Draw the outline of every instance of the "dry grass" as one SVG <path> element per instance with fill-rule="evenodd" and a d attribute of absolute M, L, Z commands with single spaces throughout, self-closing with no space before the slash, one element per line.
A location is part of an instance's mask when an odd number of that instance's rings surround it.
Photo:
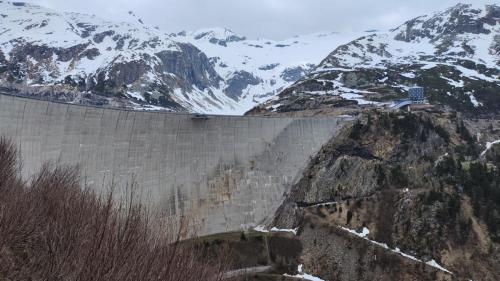
<path fill-rule="evenodd" d="M 153 227 L 147 211 L 138 204 L 115 204 L 111 193 L 104 197 L 98 196 L 88 189 L 82 189 L 79 183 L 79 174 L 77 169 L 47 165 L 29 182 L 22 182 L 19 178 L 20 167 L 15 146 L 7 140 L 0 138 L 0 281 L 9 280 L 118 280 L 145 281 L 149 280 L 184 281 L 214 281 L 221 280 L 227 263 L 223 256 L 209 262 L 204 257 L 203 249 L 191 243 L 181 243 L 182 227 L 173 232 L 173 228 L 163 227 L 158 231 L 158 224 Z M 173 242 L 170 237 L 176 237 Z"/>

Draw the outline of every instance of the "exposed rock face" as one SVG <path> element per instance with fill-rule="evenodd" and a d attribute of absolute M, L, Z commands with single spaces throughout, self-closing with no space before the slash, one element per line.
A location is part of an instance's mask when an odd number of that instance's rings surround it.
<path fill-rule="evenodd" d="M 165 51 L 155 54 L 161 60 L 162 64 L 157 66 L 157 71 L 164 73 L 171 73 L 177 76 L 184 82 L 183 88 L 189 88 L 190 86 L 194 86 L 203 91 L 204 90 L 211 87 L 218 87 L 222 79 L 214 69 L 206 55 L 194 46 L 189 44 L 179 44 L 180 51 Z"/>
<path fill-rule="evenodd" d="M 230 97 L 236 100 L 242 95 L 244 90 L 250 85 L 257 85 L 262 82 L 260 79 L 254 76 L 250 73 L 245 71 L 239 71 L 234 74 L 228 81 L 228 85 L 225 90 L 225 93 Z"/>
<path fill-rule="evenodd" d="M 273 98 L 284 89 L 314 69 L 317 63 L 330 53 L 332 48 L 346 43 L 364 33 L 353 34 L 321 33 L 299 36 L 279 41 L 264 39 L 246 39 L 229 30 L 221 28 L 211 28 L 197 31 L 183 32 L 172 35 L 176 41 L 191 43 L 207 54 L 222 79 L 221 91 L 247 109 L 238 113 L 243 114 L 254 106 Z"/>
<path fill-rule="evenodd" d="M 267 71 L 272 70 L 279 66 L 279 64 L 277 63 L 273 63 L 275 64 L 270 64 L 259 67 L 259 70 L 263 70 Z"/>
<path fill-rule="evenodd" d="M 309 67 L 305 68 L 301 66 L 290 68 L 285 69 L 281 76 L 285 81 L 290 82 L 294 82 L 298 80 L 307 74 L 314 65 L 309 65 Z"/>
<path fill-rule="evenodd" d="M 295 96 L 305 93 L 336 95 L 348 99 L 355 100 L 361 104 L 383 102 L 406 97 L 407 88 L 417 85 L 425 87 L 427 97 L 431 103 L 444 104 L 462 112 L 485 113 L 500 113 L 500 59 L 499 55 L 500 7 L 496 5 L 478 6 L 460 4 L 443 12 L 416 18 L 387 33 L 374 34 L 361 37 L 336 49 L 310 74 L 282 92 L 279 98 L 263 106 L 269 110 L 280 110 L 276 105 L 285 106 L 287 102 L 287 96 Z"/>
<path fill-rule="evenodd" d="M 299 96 L 290 96 L 281 99 L 284 105 L 278 105 L 271 114 L 266 108 L 261 107 L 257 107 L 246 113 L 248 115 L 278 114 L 285 113 L 295 113 L 300 114 L 306 111 L 317 112 L 318 115 L 325 113 L 320 110 L 330 111 L 334 111 L 341 108 L 348 110 L 350 107 L 354 109 L 357 105 L 356 101 L 343 99 L 337 96 L 325 95 L 319 96 L 311 94 L 302 94 Z"/>
<path fill-rule="evenodd" d="M 194 39 L 197 40 L 204 39 L 208 40 L 211 44 L 219 45 L 222 46 L 227 47 L 228 43 L 243 41 L 247 39 L 245 37 L 241 37 L 235 34 L 231 31 L 227 29 L 225 29 L 221 31 L 219 30 L 210 30 L 202 31 L 195 36 Z M 186 35 L 184 32 L 184 36 Z M 181 35 L 183 34 L 178 34 Z"/>
<path fill-rule="evenodd" d="M 305 219 L 303 231 L 299 234 L 304 247 L 301 259 L 305 262 L 304 268 L 311 274 L 315 274 L 325 280 L 345 281 L 350 280 L 356 281 L 371 280 L 402 280 L 435 281 L 454 280 L 452 276 L 422 263 L 405 258 L 398 254 L 389 251 L 379 246 L 320 220 L 317 216 L 312 216 Z"/>
<path fill-rule="evenodd" d="M 335 33 L 307 35 L 278 42 L 262 39 L 250 40 L 227 29 L 215 28 L 167 35 L 156 28 L 147 27 L 132 11 L 133 23 L 119 23 L 109 22 L 89 15 L 58 12 L 30 4 L 19 5 L 2 1 L 0 5 L 0 52 L 3 56 L 0 67 L 0 83 L 6 92 L 53 98 L 62 101 L 95 105 L 116 106 L 138 109 L 184 111 L 223 114 L 242 114 L 254 106 L 271 98 L 313 68 L 315 64 L 330 52 L 329 46 L 339 46 L 358 36 L 354 35 L 345 38 Z"/>
<path fill-rule="evenodd" d="M 399 32 L 394 39 L 402 41 L 409 42 L 422 38 L 428 38 L 435 41 L 449 37 L 454 37 L 465 34 L 490 34 L 492 31 L 484 26 L 495 26 L 499 18 L 500 7 L 496 6 L 487 6 L 483 9 L 475 8 L 465 4 L 460 4 L 448 10 L 447 12 L 431 18 L 422 17 L 411 20 L 404 24 L 402 28 L 395 29 Z M 453 21 L 443 21 L 444 16 L 449 16 Z M 484 10 L 485 16 L 481 16 Z"/>
<path fill-rule="evenodd" d="M 59 13 L 30 4 L 18 5 L 1 1 L 0 5 L 3 15 L 0 19 L 0 82 L 5 92 L 56 99 L 60 101 L 88 104 L 127 107 L 142 109 L 167 109 L 177 111 L 194 111 L 219 112 L 235 106 L 235 101 L 224 94 L 220 89 L 222 80 L 207 56 L 193 45 L 176 42 L 156 29 L 125 23 L 116 24 L 85 15 L 72 13 Z"/>
<path fill-rule="evenodd" d="M 500 131 L 494 129 L 499 125 L 498 121 L 483 122 L 465 121 L 455 115 L 423 114 L 392 114 L 373 111 L 369 113 L 333 140 L 313 159 L 303 176 L 290 192 L 288 198 L 277 213 L 273 224 L 280 228 L 299 228 L 298 236 L 303 243 L 302 261 L 309 272 L 326 280 L 494 280 L 500 273 L 500 227 L 500 205 L 494 201 L 500 198 L 500 158 L 496 147 L 486 153 L 490 156 L 479 156 L 484 149 L 471 134 L 467 127 L 483 132 L 482 142 L 500 138 Z M 433 260 L 447 270 L 433 270 L 423 263 Z M 445 271 L 453 272 L 452 276 Z"/>
<path fill-rule="evenodd" d="M 114 35 L 115 33 L 116 32 L 112 30 L 108 30 L 94 35 L 93 37 L 93 41 L 98 44 L 103 42 L 106 37 L 110 36 L 110 37 Z"/>

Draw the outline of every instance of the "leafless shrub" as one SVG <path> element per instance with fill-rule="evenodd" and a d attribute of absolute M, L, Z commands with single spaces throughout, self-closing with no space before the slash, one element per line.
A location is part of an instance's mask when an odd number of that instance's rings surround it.
<path fill-rule="evenodd" d="M 18 153 L 13 143 L 8 140 L 4 138 L 0 138 L 0 160 L 1 158 L 0 165 L 0 191 L 2 188 L 6 188 L 5 183 L 7 182 L 12 183 L 16 177 L 16 173 L 20 168 L 16 166 L 18 162 L 16 157 Z"/>
<path fill-rule="evenodd" d="M 145 281 L 149 280 L 184 281 L 214 281 L 221 280 L 227 264 L 224 255 L 214 260 L 208 260 L 204 257 L 203 248 L 196 244 L 179 241 L 185 227 L 166 227 L 154 225 L 147 212 L 140 204 L 134 204 L 131 199 L 127 204 L 114 204 L 112 192 L 105 196 L 98 196 L 89 189 L 82 189 L 79 183 L 78 169 L 45 164 L 40 172 L 28 183 L 22 183 L 18 177 L 19 168 L 15 146 L 5 139 L 0 139 L 0 280 L 116 280 Z"/>

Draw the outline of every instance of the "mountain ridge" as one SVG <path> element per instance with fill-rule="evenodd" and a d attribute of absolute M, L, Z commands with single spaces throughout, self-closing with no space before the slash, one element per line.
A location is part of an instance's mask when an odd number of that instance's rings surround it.
<path fill-rule="evenodd" d="M 383 105 L 395 99 L 405 97 L 407 90 L 414 85 L 426 86 L 427 96 L 431 103 L 439 103 L 457 110 L 468 112 L 500 112 L 500 98 L 498 94 L 500 87 L 500 7 L 496 5 L 486 5 L 481 9 L 477 9 L 477 5 L 459 4 L 442 12 L 437 12 L 432 15 L 417 17 L 388 32 L 364 36 L 336 48 L 309 74 L 281 93 L 278 98 L 256 109 L 271 112 L 273 111 L 302 110 L 308 108 L 293 102 L 302 95 L 319 100 L 328 97 L 353 101 L 360 105 L 367 104 Z"/>
<path fill-rule="evenodd" d="M 278 93 L 282 89 L 310 71 L 330 50 L 332 44 L 337 45 L 350 41 L 355 35 L 340 36 L 334 33 L 321 37 L 312 35 L 302 37 L 313 42 L 299 42 L 300 38 L 294 38 L 287 41 L 249 40 L 226 29 L 211 29 L 173 34 L 168 34 L 148 25 L 127 22 L 115 23 L 85 14 L 61 12 L 26 3 L 1 1 L 0 34 L 0 80 L 3 92 L 48 98 L 66 102 L 106 106 L 123 107 L 141 110 L 162 110 L 196 112 L 219 114 L 241 114 Z M 314 53 L 300 59 L 300 53 Z"/>

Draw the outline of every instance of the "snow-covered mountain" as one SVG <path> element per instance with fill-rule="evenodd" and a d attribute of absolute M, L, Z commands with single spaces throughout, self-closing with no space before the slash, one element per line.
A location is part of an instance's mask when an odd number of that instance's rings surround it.
<path fill-rule="evenodd" d="M 190 43 L 196 46 L 209 56 L 214 64 L 215 69 L 225 81 L 223 92 L 230 97 L 237 101 L 241 108 L 247 110 L 277 95 L 280 91 L 289 86 L 308 73 L 330 52 L 332 48 L 344 44 L 361 35 L 352 33 L 344 34 L 332 32 L 326 32 L 300 36 L 280 41 L 276 41 L 264 39 L 250 40 L 236 34 L 230 30 L 219 28 L 213 28 L 190 32 L 181 32 L 174 35 L 176 41 Z"/>
<path fill-rule="evenodd" d="M 73 13 L 61 13 L 30 4 L 18 3 L 0 2 L 0 82 L 5 91 L 47 96 L 51 98 L 71 102 L 100 105 L 122 106 L 139 108 L 202 111 L 216 111 L 236 107 L 237 103 L 222 93 L 214 90 L 221 86 L 222 80 L 205 54 L 192 45 L 176 42 L 156 29 L 139 24 L 109 22 L 93 16 Z"/>
<path fill-rule="evenodd" d="M 249 40 L 230 31 L 219 28 L 173 34 L 167 34 L 156 28 L 150 27 L 137 20 L 132 23 L 119 23 L 103 20 L 97 17 L 83 14 L 60 12 L 27 3 L 0 1 L 0 91 L 25 95 L 36 95 L 68 102 L 155 110 L 159 109 L 226 114 L 240 114 L 271 97 L 307 73 L 328 54 L 333 47 L 346 43 L 358 36 L 354 34 L 346 35 L 327 33 L 302 36 L 278 42 L 270 40 Z"/>
<path fill-rule="evenodd" d="M 376 103 L 388 101 L 405 96 L 408 88 L 417 85 L 425 87 L 428 99 L 433 103 L 441 103 L 458 110 L 473 112 L 500 112 L 500 7 L 496 5 L 479 6 L 479 5 L 459 4 L 442 12 L 415 18 L 388 32 L 364 36 L 337 48 L 308 75 L 281 93 L 279 97 L 260 107 L 260 110 L 281 111 L 308 109 L 324 106 L 324 103 L 312 102 L 308 100 L 326 100 L 345 103 L 352 101 L 359 104 Z"/>

